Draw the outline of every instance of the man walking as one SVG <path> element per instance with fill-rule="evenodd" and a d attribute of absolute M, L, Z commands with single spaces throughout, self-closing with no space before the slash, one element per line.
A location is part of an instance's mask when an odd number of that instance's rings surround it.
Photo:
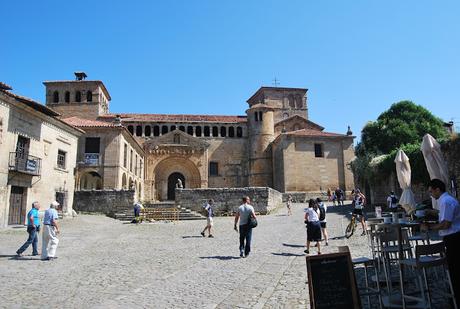
<path fill-rule="evenodd" d="M 57 247 L 59 240 L 56 236 L 60 233 L 58 224 L 57 222 L 58 218 L 58 214 L 56 209 L 60 204 L 54 200 L 50 205 L 50 208 L 45 211 L 44 222 L 44 229 L 42 243 L 42 254 L 41 256 L 42 260 L 52 260 L 56 258 L 55 255 Z"/>
<path fill-rule="evenodd" d="M 38 236 L 40 229 L 39 211 L 40 205 L 37 201 L 32 203 L 32 209 L 28 212 L 27 217 L 27 231 L 29 235 L 27 241 L 16 251 L 17 257 L 21 257 L 24 251 L 32 244 L 32 255 L 37 257 L 38 253 Z"/>
<path fill-rule="evenodd" d="M 210 198 L 208 202 L 204 207 L 207 213 L 207 224 L 203 231 L 201 233 L 202 236 L 205 237 L 205 231 L 208 230 L 209 236 L 207 237 L 212 238 L 214 237 L 211 232 L 211 229 L 213 225 L 213 207 L 212 209 L 213 204 L 213 200 L 211 199 Z"/>
<path fill-rule="evenodd" d="M 439 231 L 439 235 L 443 237 L 443 241 L 445 245 L 447 261 L 457 305 L 459 305 L 460 293 L 460 250 L 458 245 L 460 242 L 460 206 L 458 201 L 448 193 L 446 191 L 446 185 L 440 179 L 434 179 L 430 181 L 429 189 L 430 195 L 438 201 L 439 210 L 429 210 L 433 213 L 439 213 L 439 223 L 435 224 L 421 224 L 421 230 L 435 230 Z"/>
<path fill-rule="evenodd" d="M 234 224 L 234 229 L 238 232 L 237 224 L 239 220 L 239 231 L 240 247 L 239 245 L 240 253 L 240 257 L 246 257 L 250 254 L 252 234 L 252 229 L 249 225 L 249 217 L 257 218 L 256 217 L 253 206 L 250 205 L 250 198 L 246 196 L 242 198 L 243 204 L 239 206 L 238 211 L 236 212 Z"/>

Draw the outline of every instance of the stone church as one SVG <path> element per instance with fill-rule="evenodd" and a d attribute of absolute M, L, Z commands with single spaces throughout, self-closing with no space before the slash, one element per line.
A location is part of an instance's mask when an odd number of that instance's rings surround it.
<path fill-rule="evenodd" d="M 46 81 L 46 105 L 61 115 L 62 120 L 86 132 L 80 139 L 77 162 L 76 188 L 81 190 L 88 189 L 134 189 L 139 199 L 147 202 L 173 200 L 177 183 L 179 178 L 185 188 L 258 187 L 270 187 L 281 192 L 316 192 L 338 187 L 348 190 L 353 188 L 353 176 L 349 163 L 354 159 L 353 136 L 349 129 L 346 134 L 325 132 L 323 127 L 308 118 L 307 88 L 261 87 L 247 101 L 248 107 L 244 115 L 210 115 L 109 113 L 109 105 L 111 98 L 103 82 L 98 80 L 87 80 L 84 72 L 76 73 L 76 80 Z"/>

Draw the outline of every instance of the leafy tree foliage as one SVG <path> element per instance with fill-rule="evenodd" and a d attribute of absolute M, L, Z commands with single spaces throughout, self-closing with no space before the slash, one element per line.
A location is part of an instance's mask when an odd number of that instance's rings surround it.
<path fill-rule="evenodd" d="M 399 148 L 404 145 L 415 144 L 420 144 L 423 136 L 428 133 L 437 139 L 442 139 L 447 137 L 447 133 L 443 126 L 443 121 L 432 114 L 425 108 L 410 101 L 402 101 L 392 105 L 389 110 L 382 113 L 375 122 L 369 122 L 362 131 L 362 136 L 361 143 L 357 149 L 357 156 L 364 152 L 375 155 L 387 154 L 394 150 Z"/>
<path fill-rule="evenodd" d="M 399 148 L 403 149 L 409 157 L 412 169 L 412 177 L 413 181 L 425 182 L 429 180 L 424 161 L 420 148 L 421 142 L 424 135 L 428 133 L 439 141 L 446 139 L 449 136 L 443 126 L 443 122 L 440 118 L 436 117 L 423 107 L 410 101 L 402 101 L 392 105 L 389 109 L 381 114 L 376 121 L 368 123 L 362 131 L 361 141 L 355 149 L 356 158 L 352 164 L 352 168 L 358 178 L 359 182 L 367 182 L 372 184 L 379 179 L 395 171 L 395 166 L 394 159 Z"/>

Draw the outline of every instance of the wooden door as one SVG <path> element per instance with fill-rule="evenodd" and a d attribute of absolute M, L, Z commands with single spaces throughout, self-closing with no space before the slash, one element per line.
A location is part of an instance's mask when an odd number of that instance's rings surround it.
<path fill-rule="evenodd" d="M 24 224 L 26 215 L 26 207 L 25 203 L 26 203 L 25 193 L 26 191 L 24 187 L 11 186 L 10 203 L 9 210 L 8 225 Z"/>

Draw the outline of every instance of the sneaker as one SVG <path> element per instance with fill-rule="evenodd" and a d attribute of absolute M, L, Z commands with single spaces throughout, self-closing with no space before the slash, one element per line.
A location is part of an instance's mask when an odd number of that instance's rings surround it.
<path fill-rule="evenodd" d="M 214 238 L 214 236 L 210 234 L 208 237 L 210 238 Z"/>
<path fill-rule="evenodd" d="M 244 256 L 243 252 L 240 252 L 240 257 L 243 258 L 244 258 Z"/>
<path fill-rule="evenodd" d="M 33 253 L 32 256 L 37 256 L 41 254 L 38 253 Z"/>
<path fill-rule="evenodd" d="M 361 236 L 365 236 L 366 234 L 366 232 L 364 230 L 361 235 Z"/>
<path fill-rule="evenodd" d="M 16 253 L 17 257 L 22 257 L 23 255 L 23 254 L 17 251 Z"/>
<path fill-rule="evenodd" d="M 203 232 L 199 233 L 203 236 L 201 237 L 205 237 L 205 233 Z"/>
<path fill-rule="evenodd" d="M 326 242 L 325 245 L 328 246 L 328 242 Z"/>
<path fill-rule="evenodd" d="M 309 250 L 307 249 L 303 251 L 305 252 L 303 253 L 309 254 Z"/>

